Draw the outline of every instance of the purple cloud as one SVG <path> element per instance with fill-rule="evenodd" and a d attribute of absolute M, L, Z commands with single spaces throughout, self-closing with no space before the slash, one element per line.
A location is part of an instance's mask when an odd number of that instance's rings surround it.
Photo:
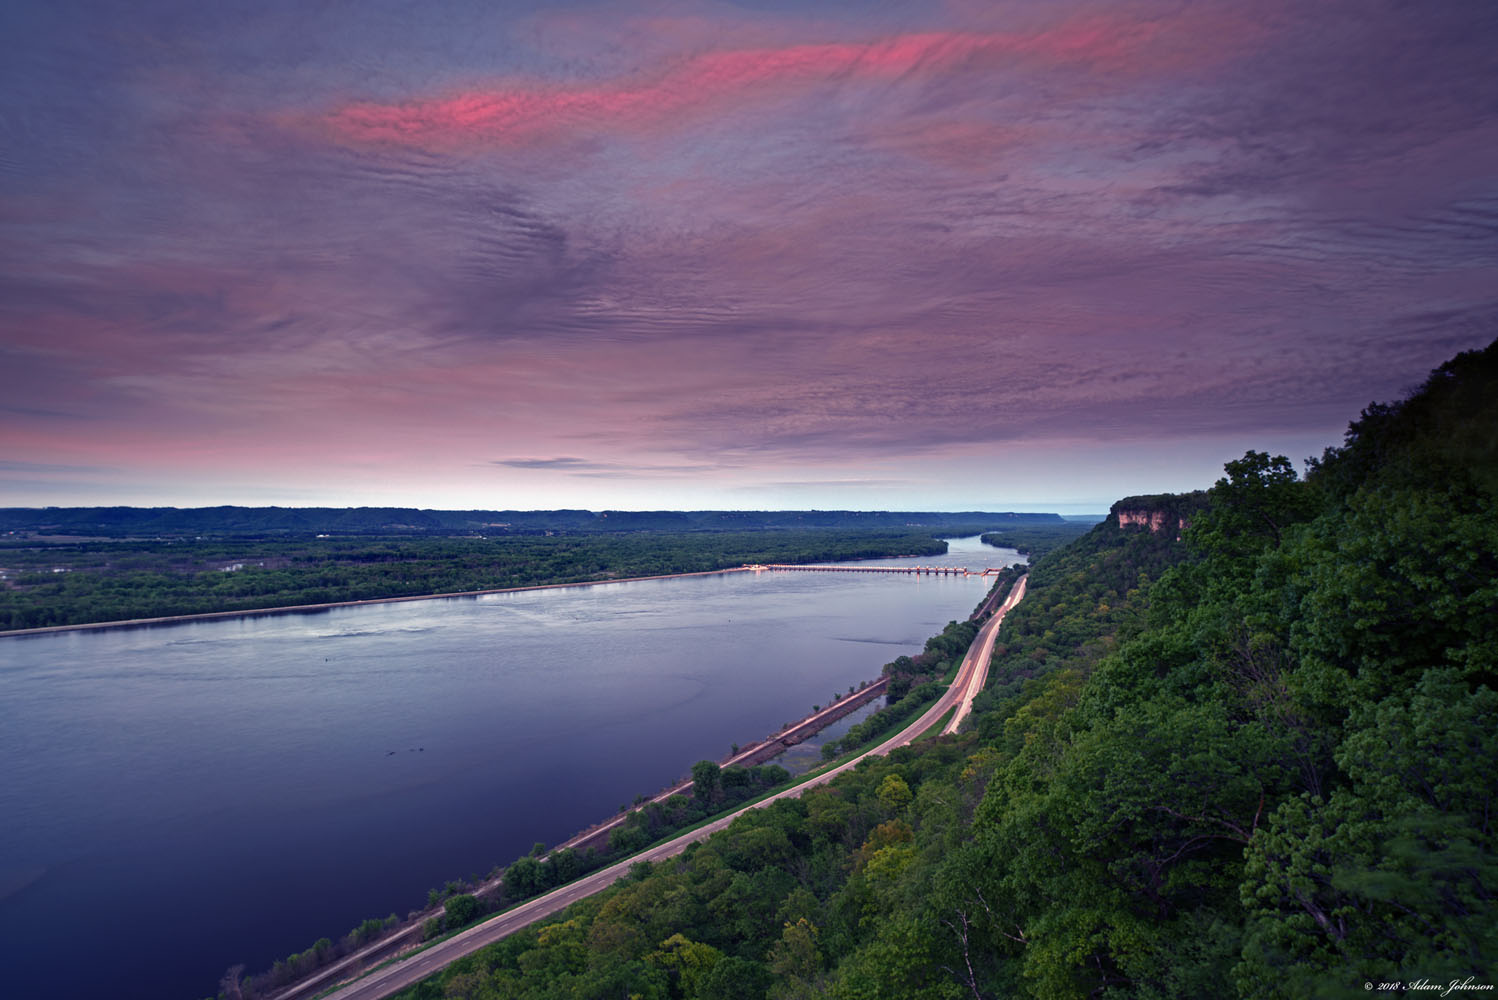
<path fill-rule="evenodd" d="M 289 490 L 319 476 L 350 495 L 397 481 L 470 491 L 497 465 L 564 490 L 687 477 L 732 494 L 753 475 L 770 484 L 904 483 L 898 462 L 1000 463 L 1018 447 L 1172 449 L 1172 442 L 1327 441 L 1369 400 L 1396 395 L 1448 355 L 1498 337 L 1498 108 L 1477 81 L 1498 78 L 1498 19 L 1489 3 L 1114 3 L 825 9 L 812 16 L 684 4 L 669 13 L 619 2 L 591 12 L 436 4 L 417 17 L 262 4 L 252 12 L 180 12 L 146 2 L 124 22 L 100 5 L 87 32 L 44 7 L 25 8 L 0 51 L 7 114 L 1 117 L 0 322 L 7 459 L 120 470 L 121 477 L 225 483 L 281 477 Z"/>

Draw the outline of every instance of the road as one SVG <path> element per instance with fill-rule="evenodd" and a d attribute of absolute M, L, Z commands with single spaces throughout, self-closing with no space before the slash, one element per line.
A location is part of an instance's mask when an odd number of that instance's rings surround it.
<path fill-rule="evenodd" d="M 1018 579 L 1003 603 L 995 612 L 976 637 L 965 659 L 964 666 L 972 659 L 974 667 L 967 683 L 963 688 L 958 706 L 951 719 L 942 731 L 943 736 L 956 733 L 961 723 L 971 711 L 973 699 L 984 687 L 999 626 L 1007 612 L 1023 598 L 1028 578 L 1026 574 Z M 959 683 L 955 680 L 952 689 L 958 689 Z"/>
<path fill-rule="evenodd" d="M 956 706 L 952 721 L 942 732 L 955 731 L 955 725 L 970 708 L 973 696 L 983 687 L 997 630 L 1005 613 L 1023 597 L 1025 578 L 1020 579 L 1006 602 L 979 631 L 948 690 L 918 718 L 900 732 L 856 758 L 796 786 L 728 814 L 712 822 L 506 911 L 431 947 L 382 968 L 328 995 L 326 1000 L 380 1000 L 417 983 L 464 956 L 562 910 L 573 903 L 601 891 L 625 876 L 633 865 L 641 861 L 655 862 L 669 858 L 730 825 L 741 814 L 783 798 L 802 795 L 806 790 L 829 782 L 868 756 L 886 754 L 917 739 L 940 720 L 945 713 Z"/>

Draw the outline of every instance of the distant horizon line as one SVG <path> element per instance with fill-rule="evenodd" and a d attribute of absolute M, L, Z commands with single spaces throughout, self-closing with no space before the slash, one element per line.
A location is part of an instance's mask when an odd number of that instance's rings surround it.
<path fill-rule="evenodd" d="M 603 508 L 581 507 L 439 507 L 393 504 L 260 504 L 228 503 L 189 505 L 165 504 L 17 504 L 0 506 L 0 511 L 157 510 L 189 511 L 226 509 L 303 511 L 308 510 L 365 510 L 418 511 L 448 513 L 543 513 L 576 512 L 605 514 L 616 513 L 871 513 L 894 514 L 1061 514 L 1057 507 L 1076 509 L 1084 505 L 1073 502 L 1064 502 L 1052 507 L 1029 505 L 1001 510 L 992 508 L 958 507 L 897 508 L 891 507 L 614 507 Z M 1081 510 L 1069 516 L 1106 515 L 1109 504 L 1099 511 Z"/>

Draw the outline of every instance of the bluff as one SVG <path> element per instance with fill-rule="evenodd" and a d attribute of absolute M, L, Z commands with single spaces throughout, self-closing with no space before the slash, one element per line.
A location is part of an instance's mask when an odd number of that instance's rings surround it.
<path fill-rule="evenodd" d="M 1112 505 L 1107 520 L 1120 528 L 1143 527 L 1156 534 L 1169 531 L 1178 536 L 1190 527 L 1192 516 L 1206 507 L 1208 501 L 1206 491 L 1200 490 L 1189 493 L 1177 494 L 1140 495 L 1123 498 Z"/>

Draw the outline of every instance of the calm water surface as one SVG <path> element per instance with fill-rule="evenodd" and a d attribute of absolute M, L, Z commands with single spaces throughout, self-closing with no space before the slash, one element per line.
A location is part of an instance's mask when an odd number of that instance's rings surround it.
<path fill-rule="evenodd" d="M 244 961 L 253 972 L 323 936 L 337 937 L 364 919 L 421 906 L 430 887 L 510 861 L 539 840 L 553 844 L 739 743 L 748 743 L 877 673 L 884 662 L 918 649 L 949 620 L 964 618 L 986 592 L 986 580 L 869 574 L 737 574 L 338 609 L 322 612 L 0 640 L 0 973 L 6 996 L 190 999 L 210 995 L 227 966 Z M 1020 558 L 972 539 L 954 540 L 948 555 L 877 563 L 1001 566 Z"/>

